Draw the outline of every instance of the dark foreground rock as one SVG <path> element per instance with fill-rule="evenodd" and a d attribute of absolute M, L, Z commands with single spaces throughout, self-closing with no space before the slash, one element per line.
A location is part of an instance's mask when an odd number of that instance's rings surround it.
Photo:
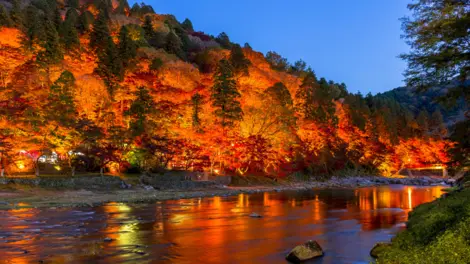
<path fill-rule="evenodd" d="M 378 255 L 392 245 L 388 242 L 379 242 L 374 246 L 370 252 L 370 256 L 374 258 L 378 258 Z"/>
<path fill-rule="evenodd" d="M 315 241 L 309 241 L 304 244 L 296 246 L 286 257 L 286 260 L 293 263 L 298 263 L 311 259 L 318 257 L 323 256 L 323 251 L 320 245 Z"/>

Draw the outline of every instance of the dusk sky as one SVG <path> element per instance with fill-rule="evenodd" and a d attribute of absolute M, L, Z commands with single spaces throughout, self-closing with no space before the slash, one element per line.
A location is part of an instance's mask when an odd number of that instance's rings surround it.
<path fill-rule="evenodd" d="M 306 61 L 315 71 L 318 77 L 323 77 L 339 82 L 345 82 L 350 92 L 373 93 L 383 92 L 403 85 L 403 72 L 407 64 L 396 57 L 400 54 L 407 51 L 408 47 L 400 37 L 402 33 L 400 18 L 408 14 L 407 5 L 411 0 L 378 1 L 374 0 L 348 1 L 344 0 L 295 0 L 291 1 L 281 0 L 249 0 L 227 1 L 205 0 L 152 0 L 144 2 L 152 5 L 158 14 L 174 14 L 180 22 L 189 17 L 197 31 L 202 31 L 216 36 L 224 30 L 233 41 L 242 44 L 248 42 L 256 50 L 265 53 L 272 49 L 293 62 L 300 58 Z"/>

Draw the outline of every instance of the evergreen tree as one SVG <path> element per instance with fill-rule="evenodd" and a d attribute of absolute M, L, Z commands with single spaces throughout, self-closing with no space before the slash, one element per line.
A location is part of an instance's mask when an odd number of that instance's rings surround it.
<path fill-rule="evenodd" d="M 108 38 L 106 47 L 102 51 L 98 53 L 98 60 L 97 67 L 95 71 L 104 81 L 108 89 L 109 94 L 112 96 L 118 87 L 118 83 L 122 80 L 123 74 L 123 69 L 122 62 L 118 55 L 117 49 L 114 43 L 111 38 Z"/>
<path fill-rule="evenodd" d="M 11 20 L 9 15 L 3 5 L 0 5 L 0 28 L 3 27 L 11 27 L 13 25 L 13 21 Z"/>
<path fill-rule="evenodd" d="M 200 130 L 201 121 L 200 117 L 200 113 L 202 110 L 202 104 L 203 96 L 198 93 L 196 93 L 191 97 L 192 107 L 192 122 L 193 128 L 197 129 L 195 130 Z"/>
<path fill-rule="evenodd" d="M 101 10 L 100 11 L 97 18 L 94 22 L 93 25 L 93 29 L 90 35 L 90 47 L 91 47 L 98 53 L 99 53 L 104 50 L 108 47 L 110 41 L 112 42 L 108 25 L 108 20 L 106 17 L 105 11 Z"/>
<path fill-rule="evenodd" d="M 78 12 L 74 9 L 72 8 L 67 11 L 65 20 L 64 21 L 61 26 L 60 31 L 61 40 L 66 50 L 70 50 L 79 47 L 80 43 L 78 33 L 76 29 L 76 25 L 78 20 Z"/>
<path fill-rule="evenodd" d="M 216 40 L 222 47 L 226 49 L 230 49 L 232 45 L 232 44 L 229 37 L 228 36 L 224 31 L 217 36 Z"/>
<path fill-rule="evenodd" d="M 150 71 L 151 71 L 155 73 L 159 71 L 164 64 L 164 63 L 160 58 L 157 58 L 153 59 L 149 67 Z"/>
<path fill-rule="evenodd" d="M 59 30 L 62 23 L 62 19 L 59 8 L 58 9 L 57 3 L 51 15 L 51 19 L 57 31 Z"/>
<path fill-rule="evenodd" d="M 44 23 L 41 20 L 38 9 L 30 4 L 26 9 L 26 13 L 24 22 L 24 26 L 25 34 L 23 43 L 27 49 L 33 49 L 35 44 L 39 44 L 46 39 L 46 35 L 44 27 Z"/>
<path fill-rule="evenodd" d="M 78 9 L 79 7 L 79 0 L 67 0 L 66 3 L 67 6 L 72 9 Z"/>
<path fill-rule="evenodd" d="M 233 44 L 232 47 L 229 60 L 234 69 L 235 74 L 241 74 L 248 75 L 249 73 L 248 68 L 251 63 L 247 58 L 246 58 L 242 49 L 239 44 Z"/>
<path fill-rule="evenodd" d="M 315 89 L 318 87 L 317 80 L 316 76 L 314 72 L 309 70 L 303 79 L 302 83 L 295 95 L 297 100 L 296 109 L 304 118 L 309 120 L 313 120 L 314 116 L 313 114 L 314 112 Z"/>
<path fill-rule="evenodd" d="M 423 110 L 421 110 L 418 115 L 416 120 L 418 124 L 421 136 L 426 137 L 429 135 L 429 116 L 427 112 Z"/>
<path fill-rule="evenodd" d="M 62 126 L 70 127 L 75 121 L 77 117 L 77 113 L 73 95 L 73 91 L 75 84 L 75 79 L 72 73 L 68 71 L 64 71 L 56 81 L 51 85 L 48 100 L 47 99 L 48 104 L 47 107 L 48 119 L 58 122 Z"/>
<path fill-rule="evenodd" d="M 139 3 L 135 3 L 132 7 L 130 11 L 131 15 L 134 16 L 140 16 L 141 14 L 141 7 Z"/>
<path fill-rule="evenodd" d="M 12 0 L 12 6 L 10 12 L 10 17 L 13 22 L 14 26 L 18 28 L 22 28 L 23 26 L 23 18 L 24 20 L 22 9 L 19 0 Z"/>
<path fill-rule="evenodd" d="M 233 68 L 228 60 L 223 59 L 219 63 L 218 67 L 214 75 L 214 84 L 212 88 L 211 101 L 212 99 L 212 105 L 215 109 L 214 113 L 222 127 L 233 126 L 234 122 L 239 121 L 243 119 L 243 113 L 240 102 L 237 100 L 241 96 L 238 91 L 236 82 L 234 78 Z"/>
<path fill-rule="evenodd" d="M 186 18 L 181 25 L 183 29 L 189 32 L 193 32 L 194 30 L 192 22 L 187 18 Z"/>
<path fill-rule="evenodd" d="M 142 24 L 142 28 L 144 31 L 144 35 L 146 40 L 149 45 L 158 49 L 159 48 L 164 48 L 165 46 L 165 38 L 161 36 L 162 35 L 154 30 L 152 20 L 150 16 L 145 16 L 143 26 Z"/>
<path fill-rule="evenodd" d="M 126 14 L 130 9 L 130 7 L 127 1 L 128 0 L 119 0 L 118 6 L 116 10 L 115 11 L 116 13 L 121 14 Z"/>
<path fill-rule="evenodd" d="M 287 71 L 288 67 L 289 69 L 289 64 L 286 58 L 284 58 L 276 52 L 270 51 L 268 53 L 267 51 L 266 58 L 267 62 L 270 64 L 272 69 L 279 71 Z"/>
<path fill-rule="evenodd" d="M 124 68 L 126 68 L 131 64 L 133 59 L 136 57 L 137 51 L 137 46 L 134 41 L 130 38 L 128 29 L 126 26 L 122 26 L 120 31 L 119 34 L 119 56 L 122 62 Z"/>
<path fill-rule="evenodd" d="M 45 17 L 44 22 L 45 30 L 45 34 L 46 38 L 42 45 L 43 50 L 37 54 L 37 61 L 45 66 L 58 63 L 63 60 L 63 53 L 60 46 L 59 37 L 58 33 L 53 22 L 49 19 Z"/>
<path fill-rule="evenodd" d="M 126 115 L 131 116 L 131 126 L 132 134 L 134 137 L 139 136 L 150 130 L 145 126 L 153 125 L 148 116 L 155 111 L 155 104 L 150 94 L 148 89 L 145 87 L 139 87 L 137 91 L 134 94 L 136 98 L 132 103 L 128 111 L 126 111 Z"/>
<path fill-rule="evenodd" d="M 165 49 L 168 53 L 177 55 L 178 57 L 183 58 L 184 58 L 184 53 L 182 49 L 182 44 L 178 36 L 172 31 L 167 34 L 165 44 Z"/>
<path fill-rule="evenodd" d="M 430 130 L 434 136 L 438 138 L 442 138 L 446 137 L 448 132 L 446 126 L 445 126 L 442 114 L 439 110 L 440 109 L 436 109 L 432 114 L 431 118 L 429 122 Z"/>
<path fill-rule="evenodd" d="M 88 10 L 84 10 L 80 15 L 78 19 L 77 25 L 77 29 L 78 29 L 80 33 L 84 33 L 88 31 L 89 30 L 91 25 L 93 24 L 95 20 L 93 15 Z"/>

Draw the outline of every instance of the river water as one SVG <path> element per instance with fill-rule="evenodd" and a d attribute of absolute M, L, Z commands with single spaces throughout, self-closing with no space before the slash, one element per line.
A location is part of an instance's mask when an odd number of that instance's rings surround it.
<path fill-rule="evenodd" d="M 393 185 L 388 186 L 353 189 L 336 189 L 273 193 L 243 194 L 233 197 L 215 197 L 159 202 L 152 204 L 126 204 L 110 203 L 96 208 L 26 209 L 0 211 L 0 263 L 90 263 L 286 263 L 284 258 L 288 251 L 296 245 L 314 239 L 324 248 L 325 256 L 308 263 L 370 263 L 369 251 L 376 242 L 390 240 L 395 233 L 405 228 L 408 212 L 417 205 L 434 200 L 442 194 L 442 187 L 417 187 Z M 259 213 L 263 218 L 249 218 L 251 212 Z"/>

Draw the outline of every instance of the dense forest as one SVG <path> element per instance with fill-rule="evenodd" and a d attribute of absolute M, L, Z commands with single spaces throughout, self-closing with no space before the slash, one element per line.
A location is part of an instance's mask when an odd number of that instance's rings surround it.
<path fill-rule="evenodd" d="M 179 23 L 174 16 L 156 14 L 150 5 L 136 4 L 130 7 L 126 0 L 113 1 L 109 0 L 79 1 L 34 0 L 30 2 L 0 2 L 0 149 L 1 168 L 10 173 L 38 170 L 41 163 L 53 164 L 58 171 L 156 171 L 169 169 L 207 171 L 217 174 L 266 175 L 281 177 L 297 172 L 319 175 L 330 175 L 344 171 L 390 175 L 402 168 L 450 162 L 446 150 L 454 144 L 446 139 L 448 132 L 440 109 L 414 111 L 398 102 L 403 98 L 349 93 L 345 84 L 321 78 L 302 60 L 291 63 L 276 52 L 258 53 L 247 43 L 242 46 L 232 42 L 227 34 L 222 33 L 215 37 L 194 29 L 189 18 Z"/>

